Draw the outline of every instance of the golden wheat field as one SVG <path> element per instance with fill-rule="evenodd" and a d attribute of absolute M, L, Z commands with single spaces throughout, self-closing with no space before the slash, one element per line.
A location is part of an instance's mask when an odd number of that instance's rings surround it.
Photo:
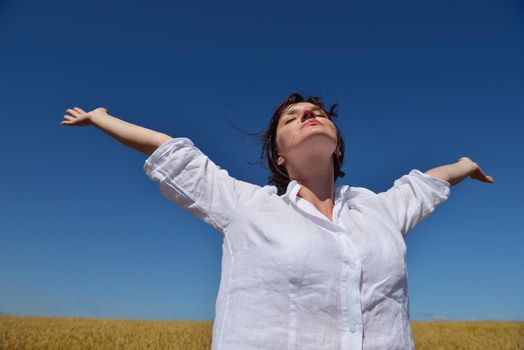
<path fill-rule="evenodd" d="M 19 349 L 51 349 L 55 350 L 94 349 L 178 349 L 182 350 L 203 349 L 210 349 L 212 329 L 212 321 L 152 321 L 41 317 L 0 316 L 0 349 L 10 350 Z M 524 349 L 524 322 L 412 322 L 416 350 L 481 350 Z"/>

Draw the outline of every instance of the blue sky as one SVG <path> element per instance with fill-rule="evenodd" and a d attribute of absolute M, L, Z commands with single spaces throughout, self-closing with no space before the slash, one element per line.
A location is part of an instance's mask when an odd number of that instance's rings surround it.
<path fill-rule="evenodd" d="M 294 91 L 322 96 L 328 105 L 339 102 L 337 124 L 346 138 L 345 176 L 336 183 L 364 187 L 380 193 L 393 185 L 393 181 L 413 169 L 424 171 L 468 155 L 496 180 L 490 185 L 469 179 L 451 188 L 450 198 L 407 236 L 411 320 L 524 320 L 524 267 L 522 215 L 524 76 L 524 3 L 520 1 L 282 1 L 246 2 L 96 1 L 66 1 L 0 1 L 0 93 L 2 129 L 0 148 L 4 169 L 0 174 L 0 312 L 13 314 L 146 319 L 212 319 L 220 278 L 221 234 L 166 199 L 142 171 L 146 156 L 121 144 L 95 128 L 61 126 L 65 109 L 77 106 L 87 110 L 105 106 L 115 117 L 171 135 L 188 137 L 217 164 L 239 179 L 265 186 L 269 173 L 264 167 L 247 163 L 257 161 L 262 146 L 238 134 L 226 120 L 247 131 L 260 132 L 265 128 L 277 103 Z"/>

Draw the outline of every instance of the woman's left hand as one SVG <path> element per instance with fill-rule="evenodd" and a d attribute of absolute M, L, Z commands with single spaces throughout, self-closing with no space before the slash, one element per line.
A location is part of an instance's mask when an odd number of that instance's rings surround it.
<path fill-rule="evenodd" d="M 474 167 L 473 171 L 470 175 L 471 178 L 484 182 L 493 183 L 495 179 L 491 176 L 487 176 L 483 171 L 479 165 L 471 160 L 470 158 L 466 157 L 462 157 L 457 161 L 467 161 L 472 163 Z"/>

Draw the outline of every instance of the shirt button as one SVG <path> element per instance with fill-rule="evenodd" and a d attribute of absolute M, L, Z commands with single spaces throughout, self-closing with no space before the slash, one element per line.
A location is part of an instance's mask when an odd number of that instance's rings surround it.
<path fill-rule="evenodd" d="M 354 333 L 356 330 L 356 328 L 354 324 L 350 324 L 350 329 L 349 327 L 350 332 Z"/>

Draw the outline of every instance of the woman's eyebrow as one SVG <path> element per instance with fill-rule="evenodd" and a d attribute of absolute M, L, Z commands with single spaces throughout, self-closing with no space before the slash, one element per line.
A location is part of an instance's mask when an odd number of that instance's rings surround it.
<path fill-rule="evenodd" d="M 297 109 L 295 108 L 296 109 L 292 109 L 285 112 L 284 115 L 295 114 L 297 113 Z M 317 106 L 316 106 L 311 109 L 315 111 L 320 111 L 324 112 L 323 109 Z"/>
<path fill-rule="evenodd" d="M 294 110 L 287 111 L 283 114 L 285 115 L 296 114 L 297 110 L 296 109 L 292 109 Z"/>

